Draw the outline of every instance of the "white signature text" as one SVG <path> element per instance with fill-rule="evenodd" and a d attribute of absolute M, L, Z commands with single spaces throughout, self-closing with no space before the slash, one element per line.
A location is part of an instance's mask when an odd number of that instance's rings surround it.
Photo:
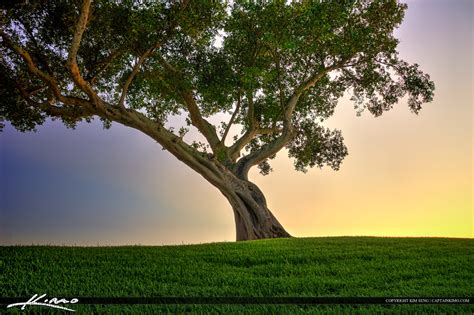
<path fill-rule="evenodd" d="M 74 298 L 70 300 L 64 299 L 59 299 L 55 297 L 50 299 L 45 298 L 46 294 L 39 295 L 35 293 L 27 302 L 23 302 L 10 304 L 6 307 L 9 308 L 19 306 L 21 306 L 21 310 L 24 310 L 26 306 L 30 305 L 39 306 L 44 306 L 59 309 L 75 312 L 75 310 L 60 306 L 57 304 L 74 304 L 78 302 L 78 298 Z"/>

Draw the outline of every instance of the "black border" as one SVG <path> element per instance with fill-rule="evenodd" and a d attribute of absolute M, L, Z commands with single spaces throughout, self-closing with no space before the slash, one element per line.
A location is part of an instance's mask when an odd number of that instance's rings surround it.
<path fill-rule="evenodd" d="M 168 296 L 166 297 L 58 297 L 58 299 L 65 299 L 69 301 L 73 299 L 78 299 L 77 303 L 69 304 L 65 303 L 57 304 L 60 306 L 68 306 L 83 304 L 99 304 L 103 305 L 120 304 L 127 305 L 140 304 L 240 304 L 244 305 L 259 304 L 291 304 L 295 305 L 342 304 L 381 304 L 385 305 L 404 304 L 474 304 L 474 297 L 172 297 Z M 6 305 L 16 303 L 23 303 L 29 301 L 32 297 L 0 297 L 0 305 Z"/>

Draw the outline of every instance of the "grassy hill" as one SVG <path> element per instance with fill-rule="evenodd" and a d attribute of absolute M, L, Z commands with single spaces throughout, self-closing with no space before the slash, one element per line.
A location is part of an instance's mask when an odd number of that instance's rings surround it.
<path fill-rule="evenodd" d="M 112 297 L 135 296 L 279 296 L 406 297 L 433 297 L 445 296 L 474 297 L 474 239 L 415 238 L 330 237 L 332 238 L 317 238 L 287 239 L 177 246 L 71 247 L 37 246 L 0 246 L 0 297 L 28 296 L 45 293 L 50 297 L 81 296 Z M 424 313 L 473 313 L 474 305 L 217 305 L 73 305 L 79 313 L 155 313 L 159 311 L 210 313 L 298 313 L 302 314 L 337 313 L 411 312 Z M 42 307 L 30 307 L 31 310 L 48 311 Z"/>

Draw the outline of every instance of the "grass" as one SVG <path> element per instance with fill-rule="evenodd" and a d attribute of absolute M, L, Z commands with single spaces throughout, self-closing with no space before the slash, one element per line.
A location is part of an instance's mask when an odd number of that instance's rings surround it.
<path fill-rule="evenodd" d="M 37 293 L 47 293 L 49 297 L 82 296 L 108 297 L 193 296 L 303 296 L 380 297 L 474 297 L 474 285 L 473 265 L 474 259 L 474 239 L 408 238 L 335 237 L 268 240 L 246 242 L 175 246 L 71 247 L 39 246 L 0 246 L 0 297 L 32 296 Z M 355 313 L 396 313 L 405 312 L 428 313 L 474 313 L 474 305 L 239 305 L 73 305 L 79 313 L 91 313 L 108 314 L 125 313 L 150 314 L 160 312 L 179 313 L 183 312 L 202 313 L 286 314 Z M 32 306 L 44 312 L 51 309 Z M 10 314 L 20 311 L 9 309 Z"/>

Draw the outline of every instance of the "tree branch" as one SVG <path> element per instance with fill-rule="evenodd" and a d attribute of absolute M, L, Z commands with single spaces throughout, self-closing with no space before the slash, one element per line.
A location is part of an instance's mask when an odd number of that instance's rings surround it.
<path fill-rule="evenodd" d="M 258 123 L 255 116 L 255 109 L 253 99 L 253 91 L 247 91 L 247 98 L 249 109 L 248 107 L 247 118 L 249 126 L 247 131 L 229 148 L 229 155 L 232 161 L 236 161 L 240 156 L 240 151 L 253 139 L 256 134 L 256 130 L 258 126 Z M 257 54 L 259 47 L 256 42 L 253 46 L 253 50 L 251 55 L 252 59 L 249 66 L 254 66 L 255 64 Z"/>
<path fill-rule="evenodd" d="M 301 83 L 294 91 L 288 102 L 287 102 L 283 120 L 283 129 L 281 135 L 272 142 L 261 147 L 260 150 L 253 152 L 242 158 L 237 162 L 236 173 L 242 178 L 247 179 L 248 175 L 248 172 L 252 166 L 256 165 L 280 151 L 292 138 L 294 130 L 291 120 L 294 111 L 300 97 L 305 91 L 312 87 L 329 72 L 343 67 L 344 63 L 350 59 L 349 57 L 348 59 L 344 59 L 337 63 L 323 69 L 322 71 L 314 73 L 311 77 Z"/>
<path fill-rule="evenodd" d="M 275 51 L 274 56 L 276 65 L 277 73 L 277 77 L 279 90 L 279 94 L 280 106 L 283 107 L 284 105 L 284 100 L 283 89 L 281 79 L 281 72 L 280 57 L 277 52 L 278 51 Z"/>
<path fill-rule="evenodd" d="M 279 128 L 275 126 L 276 127 L 266 128 L 258 128 L 256 132 L 256 134 L 262 135 L 266 135 L 276 133 L 281 132 L 284 130 L 281 128 Z"/>
<path fill-rule="evenodd" d="M 49 87 L 46 85 L 43 85 L 39 86 L 31 87 L 30 89 L 26 90 L 26 91 L 29 96 L 33 96 L 37 93 Z"/>
<path fill-rule="evenodd" d="M 89 103 L 85 100 L 79 98 L 67 97 L 62 97 L 62 100 L 66 106 L 59 107 L 54 105 L 55 99 L 54 94 L 50 97 L 44 102 L 39 102 L 35 101 L 31 98 L 33 94 L 17 81 L 14 83 L 16 88 L 20 93 L 24 100 L 28 102 L 31 105 L 45 112 L 49 115 L 55 117 L 62 117 L 71 118 L 75 120 L 78 120 L 82 118 L 93 116 L 96 112 Z"/>
<path fill-rule="evenodd" d="M 126 109 L 104 103 L 105 109 L 105 113 L 99 113 L 100 116 L 140 131 L 146 134 L 159 143 L 168 151 L 184 163 L 196 171 L 213 184 L 223 184 L 222 172 L 215 160 L 210 160 L 207 155 L 198 151 L 186 143 L 179 137 L 167 129 L 147 117 L 143 114 L 133 109 Z"/>
<path fill-rule="evenodd" d="M 147 58 L 151 55 L 154 50 L 160 46 L 160 43 L 156 43 L 155 45 L 147 50 L 140 56 L 138 61 L 137 62 L 134 66 L 132 71 L 128 77 L 122 88 L 122 91 L 120 99 L 118 105 L 123 108 L 125 107 L 124 105 L 126 94 L 127 96 L 128 89 L 131 83 L 139 71 L 141 66 Z"/>
<path fill-rule="evenodd" d="M 59 98 L 61 94 L 59 88 L 55 79 L 46 73 L 40 70 L 35 64 L 30 54 L 25 50 L 21 47 L 15 44 L 7 34 L 0 28 L 0 35 L 3 39 L 3 43 L 12 50 L 24 60 L 28 68 L 29 72 L 40 79 L 44 82 L 50 87 L 53 92 L 55 96 Z"/>
<path fill-rule="evenodd" d="M 19 82 L 14 82 L 17 88 L 24 99 L 32 105 L 40 108 L 51 116 L 60 117 L 79 118 L 91 116 L 95 113 L 90 103 L 85 100 L 75 97 L 71 97 L 62 95 L 59 87 L 55 78 L 40 70 L 35 64 L 29 52 L 14 43 L 6 33 L 0 28 L 0 35 L 2 38 L 4 44 L 18 54 L 20 57 L 26 64 L 29 72 L 44 82 L 53 95 L 45 102 L 39 103 L 31 99 L 31 96 L 44 88 L 44 86 L 34 87 L 27 89 L 23 88 Z M 56 99 L 57 100 L 68 106 L 66 107 L 58 107 L 53 105 Z"/>
<path fill-rule="evenodd" d="M 30 39 L 33 43 L 37 51 L 37 54 L 33 53 L 43 64 L 43 65 L 46 69 L 47 73 L 52 76 L 54 76 L 53 72 L 49 66 L 45 56 L 41 54 L 40 50 L 40 46 L 31 29 L 26 23 L 22 23 L 23 26 Z M 21 19 L 17 17 L 18 21 L 19 20 Z"/>
<path fill-rule="evenodd" d="M 135 110 L 119 108 L 105 102 L 101 103 L 105 110 L 101 110 L 93 106 L 91 101 L 76 97 L 70 97 L 61 95 L 56 85 L 52 85 L 59 92 L 45 102 L 36 102 L 31 97 L 34 92 L 38 88 L 28 89 L 24 88 L 19 82 L 15 82 L 16 87 L 24 99 L 30 104 L 40 109 L 51 116 L 71 118 L 75 120 L 96 115 L 122 124 L 138 130 L 150 136 L 181 161 L 196 171 L 213 184 L 219 185 L 223 184 L 222 170 L 219 166 L 218 162 L 210 160 L 207 155 L 196 150 L 170 131 L 148 118 L 143 114 Z M 20 55 L 27 63 L 30 72 L 38 76 L 43 80 L 51 84 L 55 83 L 54 79 L 50 77 L 37 68 L 26 51 L 19 47 L 13 44 L 5 34 L 0 33 L 5 42 L 11 44 Z M 55 97 L 66 106 L 54 106 Z"/>
<path fill-rule="evenodd" d="M 218 137 L 215 129 L 213 125 L 209 123 L 206 119 L 202 117 L 200 110 L 194 98 L 192 91 L 184 87 L 182 83 L 184 81 L 181 72 L 169 63 L 160 55 L 158 55 L 158 58 L 163 67 L 166 69 L 173 79 L 181 83 L 178 88 L 179 89 L 179 93 L 184 102 L 184 104 L 187 108 L 189 112 L 192 124 L 203 134 L 210 146 L 214 153 L 217 153 L 218 149 L 222 147 L 221 142 Z"/>
<path fill-rule="evenodd" d="M 74 36 L 69 50 L 67 64 L 69 70 L 71 74 L 73 80 L 75 84 L 89 96 L 91 100 L 94 105 L 100 107 L 102 102 L 96 92 L 92 88 L 88 82 L 84 80 L 80 73 L 79 68 L 77 62 L 77 53 L 81 43 L 82 37 L 87 25 L 90 8 L 91 0 L 84 0 L 82 6 L 80 15 L 76 25 L 75 30 Z"/>
<path fill-rule="evenodd" d="M 181 161 L 196 171 L 213 184 L 219 185 L 223 184 L 222 170 L 217 161 L 209 159 L 207 155 L 203 154 L 184 142 L 183 140 L 170 131 L 148 118 L 143 114 L 137 111 L 130 109 L 119 108 L 105 102 L 102 105 L 105 110 L 100 110 L 92 105 L 91 101 L 75 97 L 70 97 L 59 94 L 58 99 L 67 106 L 54 106 L 55 99 L 53 97 L 42 103 L 34 101 L 31 97 L 31 92 L 22 86 L 19 82 L 15 82 L 16 87 L 24 99 L 30 104 L 40 109 L 51 116 L 71 118 L 75 120 L 96 115 L 138 130 L 150 136 Z M 35 67 L 31 71 L 40 71 Z"/>
<path fill-rule="evenodd" d="M 230 129 L 239 111 L 241 106 L 241 97 L 240 92 L 239 90 L 237 104 L 235 109 L 232 115 L 226 128 L 222 137 L 221 141 L 224 145 L 225 141 L 225 140 Z"/>
<path fill-rule="evenodd" d="M 96 70 L 94 74 L 88 78 L 88 81 L 92 84 L 90 85 L 94 85 L 96 80 L 97 80 L 99 75 L 107 69 L 115 58 L 123 51 L 123 48 L 119 48 L 112 52 L 102 61 L 98 63 L 94 70 Z"/>
<path fill-rule="evenodd" d="M 257 133 L 258 123 L 255 116 L 255 108 L 253 100 L 253 92 L 247 92 L 247 98 L 249 106 L 247 114 L 247 118 L 249 126 L 248 130 L 229 148 L 229 153 L 232 160 L 235 161 L 239 158 L 240 152 L 254 137 Z"/>
<path fill-rule="evenodd" d="M 157 42 L 151 47 L 144 52 L 139 58 L 137 62 L 134 66 L 131 72 L 123 86 L 121 96 L 119 102 L 119 107 L 125 107 L 124 104 L 127 92 L 130 85 L 133 80 L 140 70 L 140 68 L 147 58 L 158 48 L 166 42 L 166 41 L 172 34 L 174 30 L 177 25 L 177 20 L 173 19 L 170 24 L 163 39 Z M 189 2 L 188 0 L 182 1 L 179 7 L 179 10 L 184 10 L 187 6 Z M 177 71 L 174 68 L 173 71 Z"/>

